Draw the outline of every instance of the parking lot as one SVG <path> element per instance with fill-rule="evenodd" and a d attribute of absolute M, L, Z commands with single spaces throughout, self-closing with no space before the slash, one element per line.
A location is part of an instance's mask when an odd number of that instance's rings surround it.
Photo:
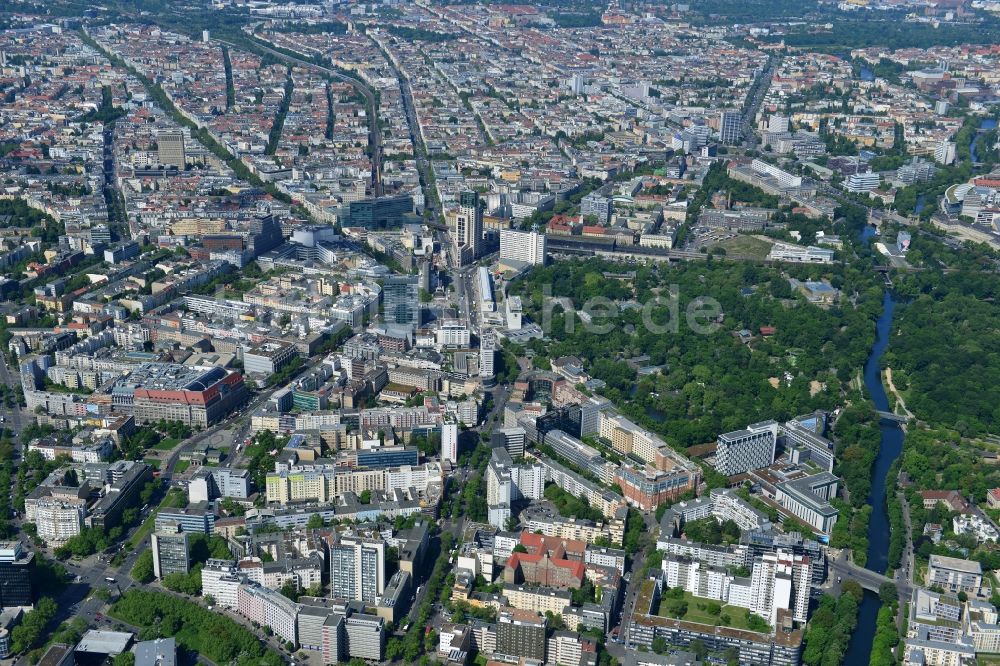
<path fill-rule="evenodd" d="M 711 246 L 725 240 L 736 237 L 737 233 L 719 229 L 713 229 L 706 227 L 696 227 L 691 230 L 681 249 L 688 251 L 699 251 L 702 247 L 711 248 Z"/>

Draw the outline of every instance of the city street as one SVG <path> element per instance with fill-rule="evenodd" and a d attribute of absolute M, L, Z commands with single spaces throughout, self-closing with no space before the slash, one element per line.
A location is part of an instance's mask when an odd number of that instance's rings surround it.
<path fill-rule="evenodd" d="M 27 425 L 27 420 L 23 415 L 20 406 L 16 405 L 12 407 L 4 403 L 0 402 L 0 414 L 4 419 L 2 426 L 12 431 L 17 439 L 23 427 Z M 8 367 L 8 362 L 6 350 L 3 350 L 4 353 L 0 353 L 0 382 L 12 389 L 20 386 L 20 378 L 18 373 L 11 371 Z M 21 446 L 18 442 L 17 446 Z"/>

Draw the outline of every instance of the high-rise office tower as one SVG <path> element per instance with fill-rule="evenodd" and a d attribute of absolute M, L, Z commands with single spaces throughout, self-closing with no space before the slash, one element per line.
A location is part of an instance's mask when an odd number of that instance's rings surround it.
<path fill-rule="evenodd" d="M 29 606 L 34 602 L 32 584 L 34 578 L 35 568 L 34 552 L 24 550 L 20 541 L 0 542 L 0 608 L 7 608 L 19 606 Z"/>
<path fill-rule="evenodd" d="M 734 111 L 722 111 L 720 114 L 720 121 L 719 125 L 720 141 L 725 145 L 736 145 L 740 143 L 742 138 L 742 114 Z"/>
<path fill-rule="evenodd" d="M 178 130 L 168 130 L 157 133 L 158 154 L 158 158 L 161 165 L 166 166 L 173 166 L 183 170 L 186 160 L 186 156 L 183 131 Z"/>
<path fill-rule="evenodd" d="M 172 573 L 180 573 L 187 574 L 189 570 L 189 549 L 188 534 L 182 531 L 178 523 L 173 523 L 151 534 L 151 546 L 153 559 L 154 574 L 158 580 Z"/>
<path fill-rule="evenodd" d="M 770 114 L 768 121 L 768 132 L 775 133 L 789 132 L 789 118 L 786 116 L 778 114 Z"/>
<path fill-rule="evenodd" d="M 717 471 L 728 476 L 734 475 L 769 466 L 774 462 L 778 427 L 775 421 L 767 421 L 749 425 L 746 429 L 718 435 L 715 467 Z"/>
<path fill-rule="evenodd" d="M 527 437 L 525 429 L 521 427 L 513 427 L 498 430 L 493 433 L 491 440 L 493 448 L 500 447 L 505 449 L 512 458 L 518 458 L 524 455 L 524 453 Z"/>
<path fill-rule="evenodd" d="M 420 262 L 419 274 L 419 288 L 428 292 L 432 291 L 431 276 L 431 262 L 426 259 Z"/>
<path fill-rule="evenodd" d="M 386 324 L 391 324 L 417 326 L 420 324 L 419 283 L 417 276 L 395 276 L 385 279 L 382 289 L 384 310 L 384 320 Z"/>
<path fill-rule="evenodd" d="M 455 242 L 457 253 L 463 265 L 474 261 L 480 255 L 483 236 L 483 220 L 479 194 L 474 191 L 465 191 L 460 194 L 458 212 L 456 217 Z"/>

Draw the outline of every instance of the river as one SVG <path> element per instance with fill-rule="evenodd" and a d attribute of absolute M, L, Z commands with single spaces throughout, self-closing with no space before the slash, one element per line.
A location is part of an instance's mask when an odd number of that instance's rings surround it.
<path fill-rule="evenodd" d="M 979 162 L 976 150 L 978 142 L 983 134 L 977 132 L 970 144 L 970 157 L 972 162 L 975 163 Z M 979 130 L 989 130 L 997 127 L 997 120 L 992 118 L 982 119 Z"/>
<path fill-rule="evenodd" d="M 887 485 L 886 476 L 892 464 L 902 451 L 904 433 L 897 423 L 882 421 L 880 425 L 881 435 L 879 452 L 875 462 L 872 477 L 872 488 L 867 502 L 873 507 L 869 527 L 869 540 L 866 568 L 879 573 L 886 572 L 889 541 L 889 522 L 885 500 Z M 882 382 L 880 360 L 888 345 L 896 302 L 891 292 L 886 291 L 883 298 L 883 312 L 876 324 L 877 337 L 865 366 L 863 375 L 864 383 L 877 410 L 890 411 L 888 398 Z M 844 664 L 864 666 L 869 663 L 876 626 L 876 620 L 881 603 L 876 593 L 866 591 L 860 607 L 858 626 L 852 637 L 844 660 Z M 864 242 L 868 242 L 875 232 L 873 227 L 866 227 L 861 237 Z M 895 488 L 895 480 L 891 480 L 891 487 Z"/>

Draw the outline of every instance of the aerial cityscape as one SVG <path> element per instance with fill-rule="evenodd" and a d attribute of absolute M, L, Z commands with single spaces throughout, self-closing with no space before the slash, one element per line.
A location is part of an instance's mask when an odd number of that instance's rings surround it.
<path fill-rule="evenodd" d="M 303 666 L 400 664 L 427 666 L 1000 666 L 1000 3 L 993 0 L 541 0 L 514 5 L 484 0 L 2 0 L 0 13 L 0 421 L 0 537 L 0 663 L 21 666 Z"/>

